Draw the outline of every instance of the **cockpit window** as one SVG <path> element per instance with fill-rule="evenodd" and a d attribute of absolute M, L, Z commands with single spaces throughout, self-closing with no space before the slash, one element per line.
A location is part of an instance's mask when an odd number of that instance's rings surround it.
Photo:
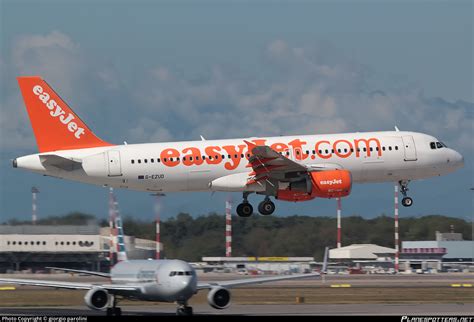
<path fill-rule="evenodd" d="M 440 142 L 436 142 L 436 147 L 438 148 L 442 148 L 443 146 Z"/>
<path fill-rule="evenodd" d="M 192 276 L 195 274 L 191 271 L 173 271 L 171 272 L 170 272 L 169 276 L 184 276 L 184 275 L 188 276 Z"/>
<path fill-rule="evenodd" d="M 430 145 L 431 149 L 436 149 L 436 143 L 434 142 L 430 142 Z"/>

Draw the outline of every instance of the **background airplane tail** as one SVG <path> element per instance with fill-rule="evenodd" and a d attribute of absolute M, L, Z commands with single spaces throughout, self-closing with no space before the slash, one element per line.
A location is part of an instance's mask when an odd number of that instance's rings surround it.
<path fill-rule="evenodd" d="M 17 77 L 19 85 L 35 136 L 39 151 L 44 152 L 105 146 L 110 146 L 111 144 L 104 141 L 97 137 L 49 85 L 40 76 Z"/>

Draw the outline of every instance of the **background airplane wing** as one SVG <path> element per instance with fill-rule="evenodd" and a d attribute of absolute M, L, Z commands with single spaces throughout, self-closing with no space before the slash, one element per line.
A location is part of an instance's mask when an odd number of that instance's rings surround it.
<path fill-rule="evenodd" d="M 110 277 L 110 273 L 94 272 L 96 271 L 79 270 L 66 268 L 54 267 L 45 267 L 48 269 L 67 272 L 76 273 L 88 275 L 97 276 L 108 278 Z"/>
<path fill-rule="evenodd" d="M 138 285 L 104 284 L 78 283 L 76 282 L 52 281 L 48 280 L 41 280 L 19 279 L 4 279 L 0 278 L 0 283 L 14 284 L 35 286 L 42 287 L 60 288 L 67 289 L 74 289 L 87 290 L 91 289 L 95 287 L 99 287 L 105 289 L 114 293 L 114 291 L 119 292 L 127 292 L 125 291 L 133 292 L 137 291 L 141 288 Z"/>
<path fill-rule="evenodd" d="M 228 288 L 244 285 L 251 284 L 257 284 L 271 282 L 286 280 L 298 279 L 315 277 L 319 277 L 321 273 L 312 273 L 310 274 L 300 274 L 294 275 L 274 276 L 270 277 L 250 278 L 233 280 L 217 282 L 203 283 L 198 283 L 197 288 L 199 290 L 205 289 L 209 289 L 220 286 Z"/>

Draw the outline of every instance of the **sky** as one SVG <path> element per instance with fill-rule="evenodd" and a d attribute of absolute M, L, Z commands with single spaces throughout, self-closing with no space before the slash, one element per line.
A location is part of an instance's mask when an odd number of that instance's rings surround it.
<path fill-rule="evenodd" d="M 104 218 L 107 214 L 107 192 L 105 188 L 46 177 L 11 168 L 11 158 L 38 152 L 16 81 L 18 75 L 42 75 L 99 137 L 116 144 L 189 140 L 243 137 L 390 130 L 396 125 L 402 130 L 420 131 L 435 136 L 465 156 L 465 167 L 454 174 L 410 183 L 410 196 L 414 198 L 414 206 L 400 210 L 400 216 L 419 216 L 429 214 L 442 214 L 471 220 L 474 211 L 472 190 L 473 184 L 473 1 L 277 1 L 24 1 L 0 0 L 0 221 L 31 218 L 31 186 L 39 187 L 39 218 L 80 210 Z M 371 218 L 382 214 L 393 215 L 393 183 L 354 185 L 351 195 L 343 200 L 343 214 Z M 228 193 L 169 193 L 162 201 L 162 217 L 167 218 L 183 212 L 199 215 L 215 212 L 223 213 Z M 335 216 L 336 200 L 316 199 L 305 203 L 277 202 L 277 216 L 298 214 L 314 216 Z M 148 193 L 118 190 L 117 194 L 122 213 L 146 220 L 153 218 L 153 200 Z M 241 198 L 240 194 L 230 194 L 236 204 Z M 251 196 L 250 201 L 257 205 L 261 197 Z"/>

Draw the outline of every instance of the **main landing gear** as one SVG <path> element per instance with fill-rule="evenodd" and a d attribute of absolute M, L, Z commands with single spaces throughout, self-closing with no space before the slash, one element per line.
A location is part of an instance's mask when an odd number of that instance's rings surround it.
<path fill-rule="evenodd" d="M 187 305 L 187 302 L 178 302 L 178 305 L 176 313 L 179 316 L 191 316 L 193 315 L 193 311 L 192 307 Z"/>
<path fill-rule="evenodd" d="M 248 198 L 249 192 L 244 192 L 243 197 L 243 202 L 237 206 L 237 209 L 236 209 L 238 216 L 243 217 L 250 217 L 253 213 L 253 209 L 252 205 L 248 202 Z M 271 215 L 275 210 L 275 204 L 271 201 L 269 197 L 267 196 L 258 206 L 258 210 L 261 215 Z"/>
<path fill-rule="evenodd" d="M 114 296 L 113 295 L 112 306 L 113 307 L 108 307 L 106 311 L 106 315 L 109 316 L 120 316 L 122 315 L 122 311 L 121 308 L 116 306 L 118 302 L 116 297 Z"/>
<path fill-rule="evenodd" d="M 409 181 L 399 181 L 400 191 L 401 193 L 404 197 L 401 202 L 404 207 L 408 207 L 412 206 L 413 202 L 413 199 L 407 196 L 408 186 Z"/>

